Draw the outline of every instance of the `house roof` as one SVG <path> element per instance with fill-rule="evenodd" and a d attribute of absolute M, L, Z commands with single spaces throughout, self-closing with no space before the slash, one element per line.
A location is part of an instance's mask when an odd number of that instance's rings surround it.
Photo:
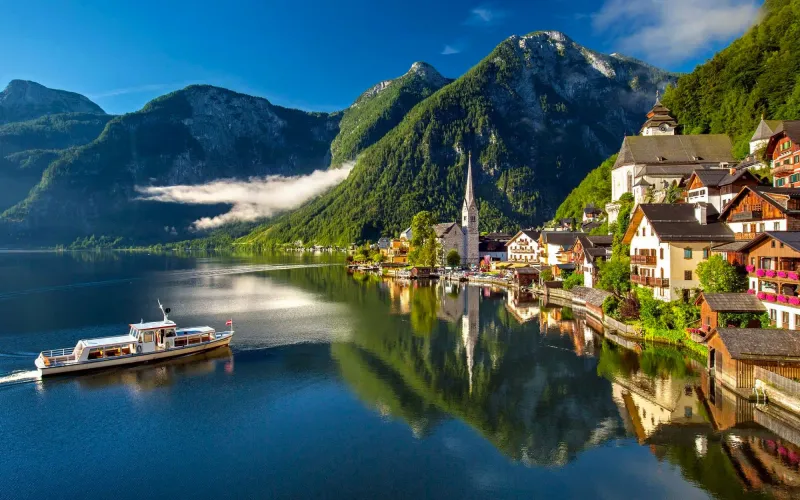
<path fill-rule="evenodd" d="M 444 223 L 434 224 L 433 228 L 437 238 L 441 238 L 453 231 L 454 229 L 458 229 L 459 233 L 462 229 L 454 222 L 447 222 L 449 223 Z"/>
<path fill-rule="evenodd" d="M 595 248 L 586 248 L 584 251 L 585 256 L 587 257 L 589 262 L 594 262 L 598 257 L 602 257 L 609 258 L 612 254 L 612 249 L 609 247 L 597 247 Z"/>
<path fill-rule="evenodd" d="M 775 133 L 781 132 L 785 133 L 787 137 L 791 138 L 795 142 L 800 142 L 800 120 L 793 120 L 789 121 L 781 121 L 779 127 L 775 131 Z"/>
<path fill-rule="evenodd" d="M 796 251 L 800 252 L 800 231 L 769 231 L 758 234 L 754 239 L 743 242 L 747 244 L 739 251 L 748 251 L 767 239 L 772 238 L 780 242 Z"/>
<path fill-rule="evenodd" d="M 725 168 L 720 167 L 718 162 L 713 164 L 653 164 L 645 165 L 638 169 L 636 176 L 665 177 L 689 177 L 695 171 L 699 169 L 710 170 L 716 170 L 725 171 Z"/>
<path fill-rule="evenodd" d="M 541 233 L 542 239 L 544 244 L 558 245 L 562 247 L 572 247 L 574 244 L 578 235 L 586 234 L 581 232 L 559 231 L 545 231 Z"/>
<path fill-rule="evenodd" d="M 612 293 L 603 290 L 591 288 L 576 286 L 571 289 L 572 294 L 576 297 L 583 300 L 587 303 L 598 307 L 602 307 L 603 303 L 607 297 L 612 296 Z"/>
<path fill-rule="evenodd" d="M 698 170 L 700 169 L 693 171 L 693 177 L 697 177 L 702 183 L 704 187 L 719 187 L 731 184 L 744 177 L 749 177 L 758 182 L 758 181 L 752 173 L 745 169 L 735 170 L 733 174 L 730 173 L 730 169 L 710 169 Z"/>
<path fill-rule="evenodd" d="M 635 210 L 624 239 L 629 244 L 641 221 L 642 217 L 646 217 L 658 236 L 660 241 L 665 242 L 675 241 L 680 242 L 726 242 L 735 240 L 733 233 L 725 224 L 719 223 L 700 224 L 695 217 L 695 204 L 639 204 Z M 713 212 L 709 209 L 707 213 Z"/>
<path fill-rule="evenodd" d="M 518 232 L 506 242 L 507 245 L 511 243 L 515 240 L 522 235 L 526 235 L 534 241 L 538 242 L 540 235 L 541 234 L 537 231 L 529 229 L 523 229 Z"/>
<path fill-rule="evenodd" d="M 721 221 L 724 218 L 737 201 L 746 196 L 751 191 L 768 203 L 779 210 L 784 214 L 800 214 L 800 210 L 794 209 L 788 209 L 787 203 L 789 199 L 800 199 L 800 188 L 788 188 L 765 186 L 746 186 L 732 199 L 728 203 L 723 209 L 719 217 Z"/>
<path fill-rule="evenodd" d="M 717 333 L 733 359 L 748 359 L 770 357 L 795 357 L 800 358 L 800 331 L 795 331 L 784 329 L 729 328 L 718 328 Z"/>
<path fill-rule="evenodd" d="M 594 229 L 598 227 L 602 226 L 602 223 L 598 221 L 594 220 L 595 221 L 590 221 L 586 222 L 581 225 L 581 230 L 585 232 L 589 232 Z"/>
<path fill-rule="evenodd" d="M 780 127 L 782 122 L 779 120 L 765 120 L 762 118 L 756 130 L 750 140 L 750 142 L 761 140 L 768 140 L 775 132 Z"/>
<path fill-rule="evenodd" d="M 647 181 L 644 177 L 640 177 L 634 185 L 633 184 L 634 187 L 639 186 L 653 186 L 653 184 Z"/>
<path fill-rule="evenodd" d="M 707 303 L 712 312 L 762 312 L 766 311 L 766 307 L 756 296 L 745 293 L 704 293 L 696 300 L 695 304 L 698 305 L 703 300 Z"/>
<path fill-rule="evenodd" d="M 518 268 L 515 268 L 514 271 L 519 274 L 538 274 L 540 273 L 540 269 L 532 267 L 522 267 Z"/>
<path fill-rule="evenodd" d="M 599 208 L 595 207 L 593 203 L 588 203 L 584 209 L 584 213 L 587 214 L 599 214 L 603 212 Z"/>
<path fill-rule="evenodd" d="M 594 246 L 611 246 L 613 243 L 613 235 L 591 235 L 586 237 Z"/>
<path fill-rule="evenodd" d="M 750 240 L 741 240 L 732 242 L 728 243 L 724 243 L 713 247 L 710 249 L 715 252 L 741 252 L 750 242 Z"/>
<path fill-rule="evenodd" d="M 665 162 L 692 163 L 708 163 L 733 162 L 731 138 L 724 134 L 710 134 L 708 135 L 672 135 L 650 136 L 627 136 L 624 140 L 615 163 L 614 168 L 632 164 L 657 164 Z"/>

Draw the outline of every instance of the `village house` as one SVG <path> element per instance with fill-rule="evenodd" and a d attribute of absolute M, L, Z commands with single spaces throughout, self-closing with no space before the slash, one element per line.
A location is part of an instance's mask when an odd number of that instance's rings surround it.
<path fill-rule="evenodd" d="M 410 240 L 399 238 L 401 239 L 394 239 L 390 240 L 389 245 L 386 249 L 380 248 L 380 252 L 387 263 L 396 264 L 408 264 L 408 256 L 411 249 L 410 244 Z"/>
<path fill-rule="evenodd" d="M 709 332 L 719 327 L 719 317 L 720 313 L 730 313 L 734 314 L 749 313 L 762 313 L 767 311 L 766 307 L 754 295 L 745 293 L 704 293 L 699 295 L 694 304 L 700 308 L 700 321 L 701 327 L 704 331 Z M 747 327 L 760 328 L 760 322 L 755 318 Z M 724 327 L 731 325 L 721 325 Z"/>
<path fill-rule="evenodd" d="M 560 264 L 572 264 L 572 251 L 577 236 L 584 233 L 564 231 L 544 231 L 540 233 L 539 244 L 541 251 L 539 256 L 542 263 L 552 266 L 556 266 Z"/>
<path fill-rule="evenodd" d="M 596 221 L 602 218 L 603 211 L 593 205 L 591 202 L 585 206 L 583 211 L 582 220 L 582 224 Z"/>
<path fill-rule="evenodd" d="M 800 329 L 800 248 L 800 231 L 768 231 L 759 235 L 748 243 L 742 250 L 746 255 L 749 288 L 748 293 L 752 294 L 765 305 L 773 324 L 779 328 Z"/>
<path fill-rule="evenodd" d="M 479 237 L 479 256 L 482 262 L 483 261 L 488 258 L 490 262 L 494 262 L 507 260 L 508 251 L 506 242 L 511 239 L 512 235 L 503 233 L 490 233 Z"/>
<path fill-rule="evenodd" d="M 597 263 L 610 258 L 613 239 L 611 235 L 595 236 L 580 234 L 576 238 L 576 242 L 573 248 L 572 253 L 573 262 L 575 265 L 575 272 L 582 274 L 585 287 L 592 288 L 598 277 L 598 268 Z"/>
<path fill-rule="evenodd" d="M 766 231 L 777 231 L 800 230 L 800 188 L 778 188 L 767 186 L 746 186 L 723 209 L 718 219 L 726 224 L 735 233 L 736 240 L 749 240 Z"/>
<path fill-rule="evenodd" d="M 769 159 L 771 165 L 774 185 L 776 187 L 800 187 L 800 121 L 783 121 L 767 143 L 765 153 L 765 157 Z"/>
<path fill-rule="evenodd" d="M 408 228 L 400 233 L 400 238 L 401 240 L 405 240 L 410 242 L 412 239 L 412 231 L 411 227 L 408 227 Z"/>
<path fill-rule="evenodd" d="M 770 138 L 781 128 L 783 122 L 779 120 L 764 120 L 763 115 L 761 120 L 749 142 L 749 154 L 737 164 L 736 169 L 742 169 L 755 170 L 764 168 L 768 166 L 762 158 L 762 154 L 768 143 Z"/>
<path fill-rule="evenodd" d="M 506 245 L 507 249 L 507 260 L 510 262 L 539 262 L 541 248 L 539 242 L 540 232 L 529 229 L 520 231 L 507 241 Z"/>
<path fill-rule="evenodd" d="M 612 170 L 612 194 L 611 203 L 605 205 L 609 223 L 616 221 L 620 207 L 618 201 L 625 192 L 633 194 L 636 203 L 663 201 L 669 188 L 676 188 L 697 169 L 728 169 L 734 161 L 732 153 L 732 143 L 726 134 L 702 135 L 676 135 L 676 122 L 667 109 L 657 100 L 639 136 L 625 137 Z"/>
<path fill-rule="evenodd" d="M 755 379 L 755 368 L 760 367 L 791 379 L 800 378 L 800 332 L 778 329 L 719 328 L 710 335 L 708 342 L 708 367 L 717 380 L 731 389 L 750 389 L 754 387 Z"/>
<path fill-rule="evenodd" d="M 723 223 L 709 222 L 708 204 L 698 203 L 693 205 L 687 204 L 642 204 L 637 206 L 632 215 L 630 224 L 622 241 L 630 246 L 631 266 L 631 282 L 653 289 L 653 296 L 660 300 L 669 301 L 680 298 L 687 299 L 689 290 L 699 288 L 699 283 L 696 271 L 697 264 L 709 257 L 711 247 L 720 243 L 733 241 L 733 234 Z"/>
<path fill-rule="evenodd" d="M 378 249 L 383 253 L 384 251 L 388 250 L 391 245 L 391 238 L 386 237 L 382 237 L 378 240 L 377 245 Z"/>
<path fill-rule="evenodd" d="M 738 170 L 734 168 L 727 169 L 695 170 L 687 181 L 685 201 L 689 203 L 705 202 L 711 204 L 718 214 L 745 186 L 757 186 L 761 184 L 760 180 L 747 169 Z"/>

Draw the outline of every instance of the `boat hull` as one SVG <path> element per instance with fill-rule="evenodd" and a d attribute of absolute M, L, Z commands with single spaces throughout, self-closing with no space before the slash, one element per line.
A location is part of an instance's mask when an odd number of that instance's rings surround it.
<path fill-rule="evenodd" d="M 40 366 L 37 362 L 37 367 L 42 377 L 56 375 L 69 374 L 96 370 L 114 367 L 125 366 L 163 360 L 173 358 L 198 354 L 229 345 L 233 335 L 228 333 L 217 339 L 199 344 L 152 353 L 133 354 L 124 356 L 87 361 L 79 363 L 50 366 Z"/>

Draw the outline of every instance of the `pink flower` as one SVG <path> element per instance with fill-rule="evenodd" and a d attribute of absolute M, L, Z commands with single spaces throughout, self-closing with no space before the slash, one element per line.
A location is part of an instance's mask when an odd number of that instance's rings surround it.
<path fill-rule="evenodd" d="M 791 271 L 787 273 L 788 278 L 794 280 L 800 280 L 800 274 Z"/>
<path fill-rule="evenodd" d="M 776 300 L 776 296 L 777 295 L 769 293 L 771 294 L 766 294 L 766 300 L 770 302 L 775 302 Z"/>
<path fill-rule="evenodd" d="M 800 305 L 800 298 L 796 297 L 792 296 L 794 297 L 789 297 L 789 299 L 788 300 L 791 305 L 795 305 L 796 306 Z"/>
<path fill-rule="evenodd" d="M 749 274 L 750 273 L 754 272 L 755 268 L 755 266 L 753 265 L 748 265 L 746 266 L 746 270 Z"/>
<path fill-rule="evenodd" d="M 748 289 L 747 292 L 748 294 L 753 295 L 756 293 L 754 289 Z"/>
<path fill-rule="evenodd" d="M 757 298 L 760 300 L 764 300 L 766 297 L 766 293 L 762 291 L 761 291 L 757 293 Z"/>
<path fill-rule="evenodd" d="M 764 277 L 766 273 L 767 272 L 763 269 L 759 269 L 756 271 L 756 275 L 759 277 Z"/>
<path fill-rule="evenodd" d="M 766 276 L 771 278 L 776 276 L 776 271 L 774 270 L 767 270 L 766 272 Z"/>
<path fill-rule="evenodd" d="M 782 295 L 778 295 L 777 297 L 777 301 L 782 303 L 786 303 L 788 302 L 788 298 L 786 296 Z"/>
<path fill-rule="evenodd" d="M 785 271 L 778 271 L 777 274 L 778 277 L 783 278 L 787 278 L 788 276 L 787 272 Z"/>

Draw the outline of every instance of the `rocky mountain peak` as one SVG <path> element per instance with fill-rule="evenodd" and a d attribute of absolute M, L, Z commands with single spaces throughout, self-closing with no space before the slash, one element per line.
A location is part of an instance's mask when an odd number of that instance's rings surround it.
<path fill-rule="evenodd" d="M 51 89 L 35 82 L 23 80 L 12 80 L 0 94 L 0 124 L 9 122 L 31 120 L 45 115 L 63 113 L 89 113 L 106 114 L 99 106 L 81 94 L 61 90 Z"/>
<path fill-rule="evenodd" d="M 407 75 L 413 74 L 422 78 L 426 81 L 436 86 L 444 86 L 449 80 L 443 76 L 431 65 L 425 62 L 420 61 L 412 64 L 411 68 L 407 73 Z"/>

